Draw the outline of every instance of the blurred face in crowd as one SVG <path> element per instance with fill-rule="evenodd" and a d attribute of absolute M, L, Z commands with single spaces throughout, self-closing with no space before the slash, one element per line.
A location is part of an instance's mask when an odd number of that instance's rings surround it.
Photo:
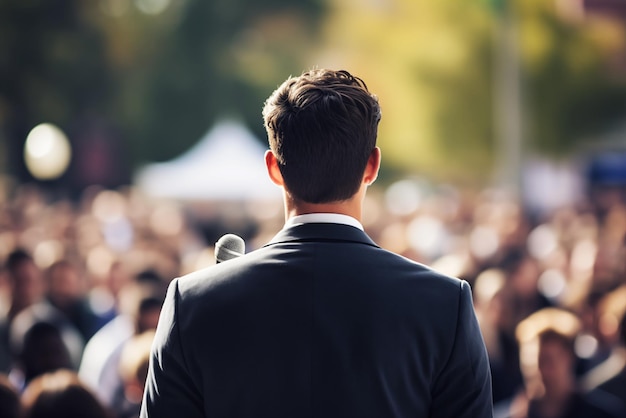
<path fill-rule="evenodd" d="M 45 292 L 45 288 L 40 269 L 30 260 L 21 260 L 11 271 L 9 275 L 12 292 L 13 304 L 22 309 L 41 300 Z"/>
<path fill-rule="evenodd" d="M 141 300 L 138 309 L 137 318 L 136 333 L 141 334 L 147 331 L 155 330 L 157 326 L 160 314 L 162 304 L 162 300 L 160 298 L 152 297 L 148 297 Z"/>
<path fill-rule="evenodd" d="M 561 387 L 568 386 L 573 381 L 574 355 L 567 342 L 556 337 L 545 337 L 540 340 L 538 356 L 538 371 L 542 382 L 546 392 L 548 394 L 558 391 Z"/>
<path fill-rule="evenodd" d="M 616 245 L 611 243 L 599 242 L 598 245 L 598 249 L 593 267 L 593 286 L 599 289 L 603 289 L 610 288 L 611 286 L 619 281 L 624 272 L 624 256 L 623 249 L 621 244 Z"/>
<path fill-rule="evenodd" d="M 111 265 L 107 278 L 107 285 L 109 290 L 113 296 L 117 298 L 121 290 L 125 285 L 131 281 L 131 277 L 127 270 L 121 262 L 116 262 Z"/>
<path fill-rule="evenodd" d="M 535 261 L 527 257 L 519 266 L 512 277 L 512 282 L 517 294 L 523 297 L 527 297 L 535 295 L 537 292 L 537 282 L 540 272 L 539 267 Z"/>
<path fill-rule="evenodd" d="M 160 312 L 160 307 L 152 307 L 140 313 L 138 320 L 138 332 L 141 333 L 150 330 L 155 330 L 157 326 L 159 318 Z"/>
<path fill-rule="evenodd" d="M 495 318 L 495 321 L 499 329 L 509 334 L 513 334 L 516 326 L 515 317 L 513 310 L 515 305 L 512 302 L 512 288 L 505 287 L 494 295 L 494 299 L 492 303 L 495 305 L 493 314 Z"/>
<path fill-rule="evenodd" d="M 83 296 L 83 288 L 81 280 L 77 270 L 69 263 L 62 262 L 52 266 L 48 272 L 48 294 L 52 302 L 61 308 L 66 307 L 72 304 Z"/>

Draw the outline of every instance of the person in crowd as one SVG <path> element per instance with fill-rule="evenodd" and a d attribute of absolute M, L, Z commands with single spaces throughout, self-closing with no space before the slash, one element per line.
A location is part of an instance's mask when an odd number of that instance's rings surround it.
<path fill-rule="evenodd" d="M 23 339 L 16 354 L 17 363 L 11 373 L 11 377 L 14 383 L 19 389 L 23 389 L 33 379 L 45 373 L 62 369 L 72 369 L 73 367 L 71 356 L 69 350 L 64 341 L 61 332 L 54 324 L 42 321 L 34 323 L 24 335 Z"/>
<path fill-rule="evenodd" d="M 10 381 L 7 375 L 3 374 L 0 374 L 0 417 L 5 418 L 22 418 L 21 413 L 21 405 L 20 396 L 17 390 Z"/>
<path fill-rule="evenodd" d="M 365 233 L 360 221 L 367 188 L 377 177 L 382 153 L 375 143 L 381 113 L 377 98 L 369 92 L 363 81 L 347 72 L 319 69 L 288 79 L 267 99 L 263 113 L 271 149 L 264 158 L 271 180 L 283 190 L 286 225 L 269 244 L 248 254 L 174 280 L 169 288 L 154 341 L 141 418 L 182 416 L 193 418 L 217 416 L 258 417 L 322 416 L 327 417 L 407 417 L 412 416 L 484 418 L 492 416 L 491 380 L 486 350 L 475 315 L 468 283 L 439 273 L 377 246 Z"/>
<path fill-rule="evenodd" d="M 614 418 L 623 417 L 625 412 L 614 398 L 603 396 L 591 396 L 582 392 L 577 385 L 575 371 L 577 359 L 574 348 L 575 338 L 580 329 L 580 321 L 575 315 L 568 311 L 558 308 L 544 308 L 530 315 L 518 325 L 516 332 L 520 347 L 520 362 L 525 383 L 522 391 L 508 402 L 504 402 L 496 406 L 495 417 L 500 418 Z"/>
<path fill-rule="evenodd" d="M 586 374 L 583 379 L 584 387 L 591 392 L 598 391 L 613 395 L 626 406 L 626 284 L 606 295 L 600 304 L 602 313 L 599 321 L 602 325 L 601 327 L 608 340 L 615 340 L 609 357 L 603 362 Z"/>
<path fill-rule="evenodd" d="M 100 319 L 98 330 L 115 318 L 120 312 L 120 302 L 122 290 L 129 283 L 133 281 L 133 277 L 129 271 L 128 266 L 122 260 L 118 259 L 110 264 L 104 280 L 96 286 L 91 287 L 88 297 L 90 306 Z"/>
<path fill-rule="evenodd" d="M 29 253 L 21 249 L 17 249 L 8 255 L 6 263 L 6 267 L 8 274 L 9 283 L 11 290 L 11 305 L 8 312 L 9 321 L 11 321 L 23 310 L 41 301 L 44 297 L 46 289 L 41 270 L 37 266 Z"/>
<path fill-rule="evenodd" d="M 50 303 L 63 314 L 80 333 L 84 341 L 88 341 L 98 329 L 100 322 L 98 317 L 92 310 L 87 300 L 86 295 L 87 287 L 76 266 L 67 260 L 62 259 L 52 264 L 45 272 L 45 276 L 47 283 L 47 297 Z"/>
<path fill-rule="evenodd" d="M 165 281 L 153 270 L 144 270 L 135 276 L 134 280 L 120 290 L 120 314 L 98 331 L 86 345 L 79 371 L 79 376 L 99 397 L 104 404 L 110 406 L 114 405 L 116 394 L 123 386 L 119 370 L 120 356 L 125 343 L 134 336 L 156 328 L 165 292 Z"/>
<path fill-rule="evenodd" d="M 40 373 L 35 364 L 38 361 L 30 350 L 40 353 L 38 343 L 49 343 L 53 346 L 54 336 L 58 336 L 62 341 L 58 343 L 63 346 L 69 352 L 70 362 L 67 367 L 76 368 L 79 364 L 84 342 L 79 333 L 62 312 L 57 309 L 45 298 L 47 286 L 41 271 L 28 252 L 17 248 L 9 254 L 6 263 L 12 295 L 5 335 L 4 344 L 8 348 L 9 356 L 7 370 L 15 380 L 15 384 L 21 387 L 27 381 L 34 377 L 33 373 Z"/>
<path fill-rule="evenodd" d="M 616 330 L 611 331 L 612 336 L 607 335 L 606 327 L 602 325 L 603 309 L 603 301 L 606 297 L 606 292 L 591 289 L 583 295 L 578 312 L 583 328 L 583 332 L 594 340 L 595 344 L 594 350 L 579 362 L 576 375 L 583 376 L 589 375 L 595 369 L 606 361 L 610 357 L 615 341 Z"/>
<path fill-rule="evenodd" d="M 45 323 L 57 330 L 64 345 L 69 352 L 71 364 L 70 368 L 76 370 L 80 363 L 85 343 L 83 337 L 73 324 L 69 321 L 65 314 L 52 305 L 46 298 L 45 298 L 31 305 L 19 312 L 13 319 L 10 325 L 9 335 L 11 351 L 15 354 L 21 353 L 27 333 L 31 332 L 32 328 L 41 323 Z"/>
<path fill-rule="evenodd" d="M 512 317 L 512 289 L 502 269 L 490 268 L 480 273 L 476 279 L 473 287 L 474 301 L 477 315 L 488 353 L 493 381 L 493 400 L 494 404 L 511 397 L 522 383 L 522 378 L 519 365 L 519 357 L 517 343 L 509 331 L 511 327 L 510 321 Z"/>
<path fill-rule="evenodd" d="M 67 370 L 60 370 L 55 372 L 42 375 L 31 382 L 22 395 L 22 401 L 24 409 L 23 418 L 114 418 L 112 414 L 100 403 L 95 395 L 80 381 L 75 373 Z"/>
<path fill-rule="evenodd" d="M 149 330 L 134 336 L 124 344 L 120 357 L 118 370 L 122 381 L 122 385 L 117 392 L 113 405 L 113 409 L 118 418 L 138 418 L 140 411 L 142 398 L 148 371 L 151 347 L 154 337 L 154 330 Z"/>
<path fill-rule="evenodd" d="M 624 283 L 624 275 L 626 272 L 626 262 L 624 242 L 626 235 L 626 206 L 622 202 L 614 204 L 610 207 L 605 217 L 600 219 L 600 233 L 597 240 L 597 248 L 593 266 L 592 287 L 591 292 L 607 293 Z"/>
<path fill-rule="evenodd" d="M 621 343 L 617 351 L 616 355 L 619 355 L 621 362 L 621 367 L 616 367 L 616 372 L 598 385 L 596 390 L 613 395 L 621 401 L 624 406 L 624 410 L 626 410 L 626 314 L 624 314 L 620 323 L 620 330 Z"/>
<path fill-rule="evenodd" d="M 516 325 L 522 320 L 534 312 L 552 305 L 550 301 L 543 295 L 539 291 L 537 284 L 541 271 L 539 264 L 528 252 L 525 248 L 516 247 L 509 250 L 501 261 L 500 266 L 504 271 L 511 290 L 509 303 L 511 304 L 510 308 L 508 321 L 512 325 L 513 333 Z"/>

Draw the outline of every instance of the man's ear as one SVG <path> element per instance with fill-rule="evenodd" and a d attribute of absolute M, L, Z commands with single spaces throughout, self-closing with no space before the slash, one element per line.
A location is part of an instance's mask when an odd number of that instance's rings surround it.
<path fill-rule="evenodd" d="M 364 173 L 363 178 L 363 182 L 368 185 L 373 183 L 377 178 L 380 167 L 381 161 L 381 151 L 379 147 L 375 147 L 372 151 L 369 157 Z"/>
<path fill-rule="evenodd" d="M 278 162 L 276 157 L 270 149 L 265 152 L 265 162 L 267 171 L 270 178 L 273 183 L 281 187 L 285 186 L 284 185 L 284 181 L 278 165 Z"/>

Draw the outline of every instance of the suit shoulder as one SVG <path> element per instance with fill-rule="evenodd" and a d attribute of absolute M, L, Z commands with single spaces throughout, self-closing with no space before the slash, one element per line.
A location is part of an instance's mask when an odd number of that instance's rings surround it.
<path fill-rule="evenodd" d="M 257 264 L 263 249 L 259 249 L 234 259 L 200 269 L 177 278 L 180 295 L 186 295 L 189 293 L 196 293 L 202 290 L 209 290 L 237 277 L 239 277 Z"/>
<path fill-rule="evenodd" d="M 433 269 L 433 268 L 398 254 L 384 249 L 380 249 L 383 253 L 385 257 L 387 257 L 409 274 L 409 276 L 414 277 L 417 279 L 431 281 L 445 287 L 458 289 L 463 284 L 467 282 L 455 277 L 450 276 Z"/>

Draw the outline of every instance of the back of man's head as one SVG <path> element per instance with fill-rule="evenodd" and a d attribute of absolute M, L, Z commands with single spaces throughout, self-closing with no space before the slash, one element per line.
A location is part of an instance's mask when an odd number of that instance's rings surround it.
<path fill-rule="evenodd" d="M 377 129 L 381 114 L 377 98 L 369 92 L 364 82 L 346 71 L 320 70 L 306 72 L 300 76 L 286 80 L 266 101 L 263 114 L 271 150 L 276 156 L 286 189 L 294 199 L 309 203 L 326 203 L 347 200 L 358 191 L 368 159 L 376 145 Z"/>

